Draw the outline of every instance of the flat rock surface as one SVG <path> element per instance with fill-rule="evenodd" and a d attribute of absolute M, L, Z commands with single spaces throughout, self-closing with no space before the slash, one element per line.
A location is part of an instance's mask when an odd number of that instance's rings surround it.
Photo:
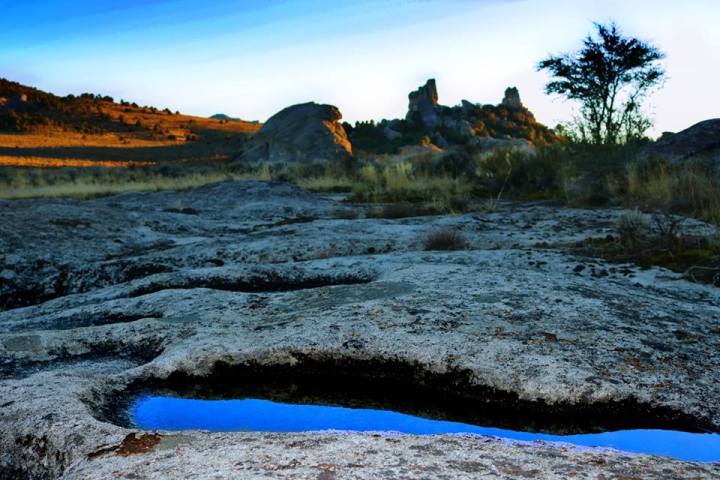
<path fill-rule="evenodd" d="M 542 405 L 551 412 L 607 405 L 631 405 L 720 432 L 720 289 L 688 282 L 668 270 L 611 264 L 537 246 L 546 243 L 560 245 L 610 233 L 621 210 L 580 210 L 533 204 L 503 204 L 496 212 L 389 220 L 364 218 L 368 207 L 338 204 L 337 199 L 308 194 L 289 185 L 254 182 L 229 182 L 187 191 L 120 195 L 91 201 L 47 200 L 0 202 L 0 478 L 256 478 L 715 478 L 720 477 L 720 466 L 563 445 L 511 442 L 487 437 L 330 433 L 312 434 L 139 432 L 123 421 L 122 406 L 116 402 L 126 388 L 183 375 L 200 378 L 213 374 L 217 365 L 274 367 L 359 362 L 404 366 L 417 378 L 463 378 L 457 389 L 485 388 L 525 405 Z M 423 237 L 436 228 L 459 228 L 468 240 L 467 250 L 434 253 L 423 249 Z M 712 227 L 687 220 L 684 228 L 712 234 Z"/>

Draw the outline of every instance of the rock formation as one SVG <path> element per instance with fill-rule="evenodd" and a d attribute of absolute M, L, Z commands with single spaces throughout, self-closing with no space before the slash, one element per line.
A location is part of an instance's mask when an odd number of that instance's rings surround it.
<path fill-rule="evenodd" d="M 275 162 L 310 162 L 319 160 L 342 161 L 352 157 L 352 146 L 341 123 L 342 115 L 337 107 L 309 102 L 288 107 L 273 115 L 254 136 L 241 156 L 241 161 L 252 162 L 264 161 Z"/>
<path fill-rule="evenodd" d="M 646 149 L 643 156 L 663 159 L 672 164 L 677 164 L 690 160 L 706 162 L 720 175 L 720 119 L 709 119 L 694 125 L 678 133 L 665 132 L 659 140 Z"/>
<path fill-rule="evenodd" d="M 425 84 L 409 94 L 409 106 L 406 118 L 412 121 L 418 113 L 426 127 L 431 128 L 436 127 L 440 122 L 437 111 L 438 103 L 438 94 L 435 79 L 429 79 Z"/>
<path fill-rule="evenodd" d="M 405 120 L 412 122 L 421 121 L 421 127 L 437 146 L 444 148 L 457 144 L 473 143 L 479 146 L 491 145 L 511 148 L 517 144 L 522 144 L 522 149 L 529 148 L 536 143 L 552 142 L 556 140 L 555 134 L 549 129 L 536 121 L 533 115 L 522 103 L 518 89 L 512 86 L 505 90 L 504 97 L 499 105 L 483 105 L 464 100 L 458 106 L 450 107 L 439 104 L 437 87 L 435 79 L 430 79 L 425 84 L 409 94 L 409 108 Z M 485 142 L 478 139 L 488 137 L 511 142 Z M 388 125 L 393 128 L 391 121 Z"/>
<path fill-rule="evenodd" d="M 513 109 L 521 109 L 525 107 L 521 101 L 518 89 L 515 87 L 510 87 L 505 90 L 504 98 L 501 103 L 502 106 Z"/>
<path fill-rule="evenodd" d="M 614 265 L 558 249 L 536 248 L 539 241 L 568 245 L 584 237 L 609 235 L 622 210 L 577 210 L 549 205 L 499 204 L 499 211 L 484 213 L 480 229 L 477 214 L 395 219 L 367 218 L 368 206 L 341 204 L 285 183 L 223 182 L 192 190 L 124 194 L 90 200 L 42 199 L 0 203 L 0 479 L 208 478 L 335 478 L 317 473 L 339 471 L 337 478 L 499 478 L 498 471 L 538 478 L 618 478 L 629 471 L 647 478 L 719 478 L 720 464 L 679 462 L 663 456 L 629 455 L 606 449 L 570 448 L 566 445 L 512 442 L 491 437 L 390 435 L 365 433 L 167 432 L 140 432 L 127 420 L 127 394 L 155 391 L 170 379 L 210 384 L 213 367 L 233 366 L 232 374 L 262 368 L 314 370 L 319 366 L 348 377 L 357 370 L 368 378 L 436 387 L 444 400 L 450 392 L 467 393 L 484 414 L 488 398 L 506 402 L 496 420 L 522 418 L 529 430 L 544 425 L 575 432 L 574 419 L 587 419 L 596 427 L 603 418 L 627 429 L 665 421 L 670 429 L 683 422 L 692 430 L 720 432 L 720 337 L 717 333 L 720 289 L 691 283 L 664 269 Z M 417 240 L 438 228 L 453 229 L 466 235 L 469 249 L 455 252 L 421 251 Z M 688 219 L 684 226 L 695 233 L 710 231 L 707 225 Z M 361 220 L 338 219 L 337 211 L 351 209 Z M 407 395 L 408 408 L 417 400 Z"/>

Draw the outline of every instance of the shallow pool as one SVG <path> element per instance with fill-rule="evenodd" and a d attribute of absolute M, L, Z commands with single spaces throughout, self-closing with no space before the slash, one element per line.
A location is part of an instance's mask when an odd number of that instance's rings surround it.
<path fill-rule="evenodd" d="M 559 441 L 581 446 L 607 447 L 629 452 L 668 456 L 683 460 L 709 462 L 720 461 L 720 434 L 696 433 L 668 430 L 638 429 L 586 434 L 560 435 L 519 431 L 424 418 L 387 410 L 362 409 L 331 406 L 290 404 L 258 399 L 204 400 L 146 395 L 138 398 L 131 408 L 132 421 L 139 428 L 150 430 L 182 430 L 296 432 L 331 430 L 364 432 L 371 431 L 387 431 L 423 435 L 457 433 L 488 435 L 523 441 Z"/>

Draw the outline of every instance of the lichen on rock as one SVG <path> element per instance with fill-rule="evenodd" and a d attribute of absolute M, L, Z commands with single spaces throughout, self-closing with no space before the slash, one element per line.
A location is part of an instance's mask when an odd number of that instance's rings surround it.
<path fill-rule="evenodd" d="M 144 478 L 204 477 L 210 470 L 224 477 L 303 477 L 336 470 L 338 478 L 398 478 L 445 475 L 452 478 L 531 476 L 549 478 L 620 476 L 630 471 L 661 477 L 711 477 L 720 475 L 719 466 L 601 450 L 512 442 L 486 437 L 387 435 L 351 433 L 274 433 L 142 432 L 118 420 L 127 406 L 120 401 L 132 387 L 157 385 L 174 378 L 209 379 L 221 364 L 230 369 L 253 365 L 263 371 L 311 365 L 386 365 L 386 371 L 420 386 L 442 377 L 459 392 L 493 392 L 520 405 L 543 406 L 549 414 L 621 405 L 651 414 L 649 421 L 720 431 L 720 289 L 690 282 L 666 269 L 616 265 L 564 251 L 561 245 L 612 232 L 622 209 L 572 209 L 540 204 L 499 203 L 497 211 L 453 216 L 368 218 L 368 206 L 341 204 L 335 199 L 310 194 L 290 185 L 267 182 L 226 182 L 193 190 L 122 195 L 85 201 L 40 199 L 5 203 L 0 224 L 0 271 L 7 270 L 0 291 L 8 298 L 33 283 L 49 297 L 0 310 L 0 477 L 95 479 L 131 474 Z M 435 229 L 453 229 L 465 237 L 462 251 L 424 251 L 423 239 Z M 46 278 L 63 270 L 65 289 L 56 291 Z M 688 219 L 686 228 L 710 234 L 714 227 Z M 139 268 L 128 278 L 127 266 L 162 264 L 169 269 Z M 178 214 L 177 204 L 192 207 L 198 214 Z M 355 212 L 338 219 L 338 208 Z M 554 249 L 537 247 L 552 242 Z"/>

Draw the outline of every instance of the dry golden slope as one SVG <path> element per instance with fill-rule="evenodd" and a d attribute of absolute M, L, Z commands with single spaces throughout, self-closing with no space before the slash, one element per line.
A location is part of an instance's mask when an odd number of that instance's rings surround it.
<path fill-rule="evenodd" d="M 260 124 L 252 122 L 219 120 L 171 113 L 148 108 L 119 104 L 103 100 L 83 100 L 88 105 L 71 119 L 75 125 L 68 127 L 66 123 L 55 119 L 52 112 L 42 114 L 53 120 L 47 125 L 36 125 L 21 133 L 0 132 L 0 166 L 33 167 L 85 167 L 102 166 L 107 167 L 140 166 L 182 162 L 203 163 L 228 159 L 236 155 L 247 136 L 260 128 Z M 68 115 L 64 112 L 64 121 Z"/>
<path fill-rule="evenodd" d="M 117 104 L 108 97 L 85 95 L 78 97 L 60 97 L 12 82 L 0 78 L 0 198 L 9 199 L 63 196 L 86 198 L 122 192 L 189 188 L 238 177 L 234 170 L 226 168 L 227 160 L 232 159 L 240 152 L 247 137 L 262 126 L 253 122 L 219 120 L 192 116 L 125 103 Z"/>

